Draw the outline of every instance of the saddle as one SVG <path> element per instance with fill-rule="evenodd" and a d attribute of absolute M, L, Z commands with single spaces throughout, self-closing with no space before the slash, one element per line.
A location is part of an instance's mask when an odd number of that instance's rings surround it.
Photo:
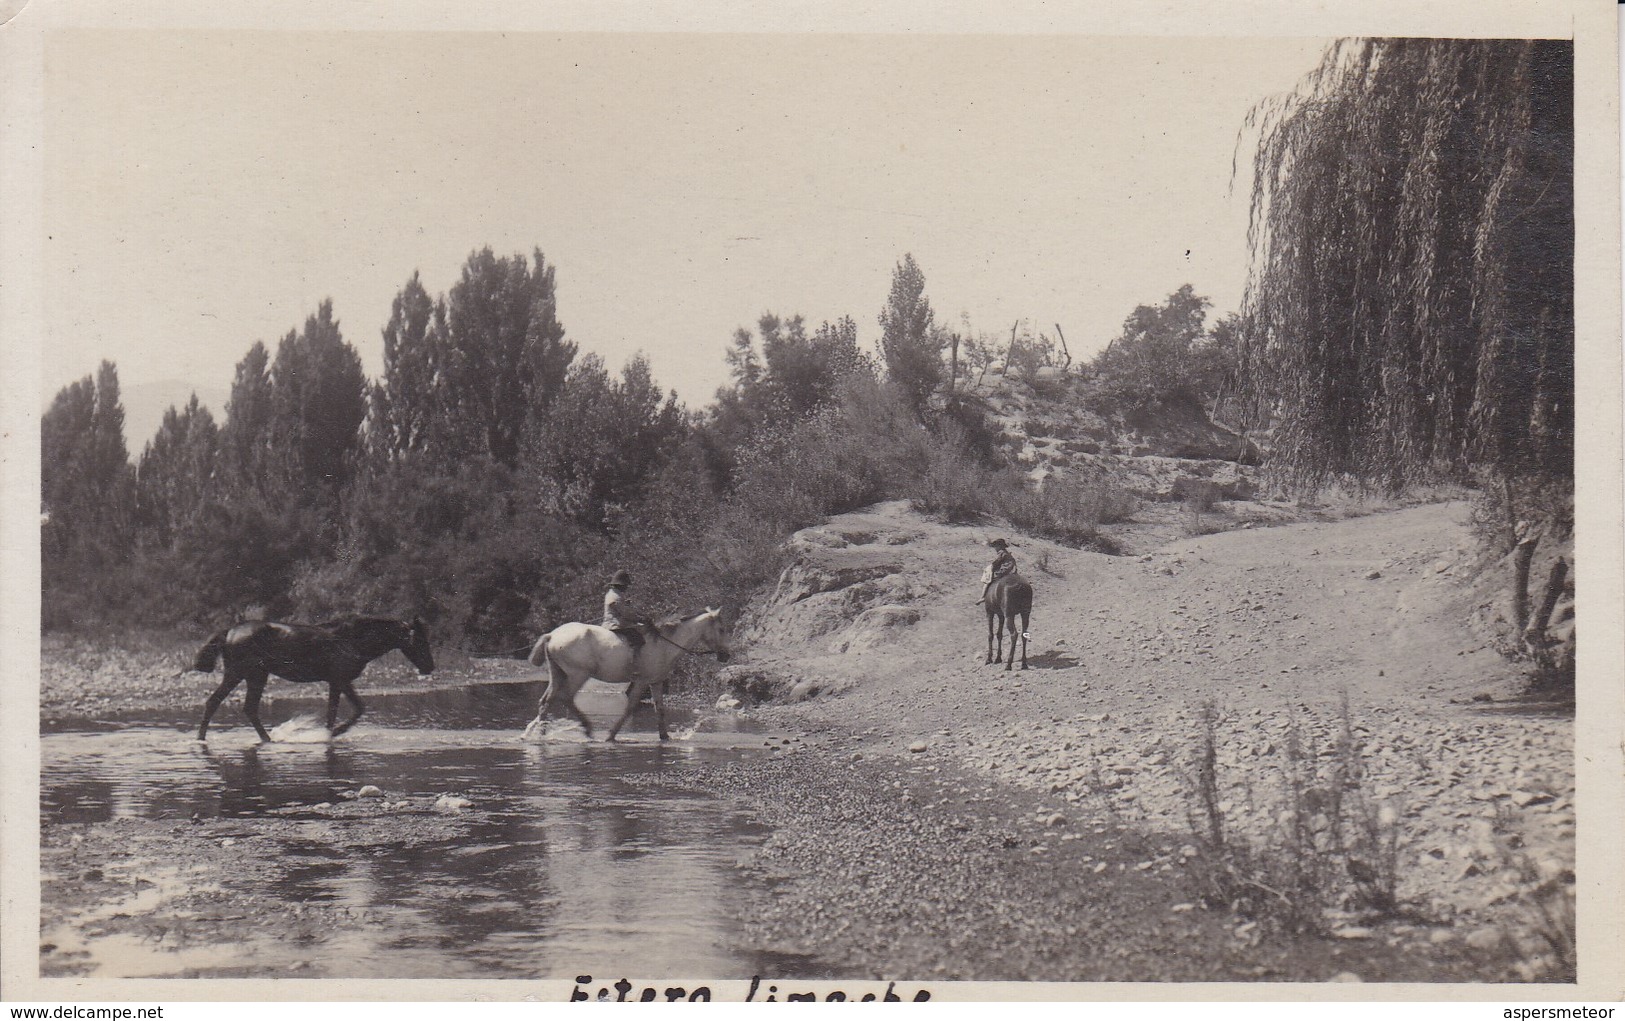
<path fill-rule="evenodd" d="M 646 640 L 642 625 L 630 625 L 611 628 L 611 633 L 628 644 L 634 654 L 640 651 Z"/>

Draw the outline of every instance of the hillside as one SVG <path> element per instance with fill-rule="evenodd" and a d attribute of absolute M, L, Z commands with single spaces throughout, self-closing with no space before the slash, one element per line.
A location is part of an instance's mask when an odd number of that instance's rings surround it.
<path fill-rule="evenodd" d="M 1034 482 L 1058 475 L 1083 476 L 1107 475 L 1141 498 L 1155 500 L 1182 498 L 1195 482 L 1211 481 L 1219 487 L 1224 499 L 1250 498 L 1261 489 L 1257 467 L 1261 453 L 1254 440 L 1211 418 L 1197 402 L 1179 399 L 1148 408 L 1125 401 L 1101 381 L 1051 370 L 1030 382 L 1018 377 L 999 376 L 970 389 L 967 397 L 990 413 L 1020 462 L 1029 466 Z"/>

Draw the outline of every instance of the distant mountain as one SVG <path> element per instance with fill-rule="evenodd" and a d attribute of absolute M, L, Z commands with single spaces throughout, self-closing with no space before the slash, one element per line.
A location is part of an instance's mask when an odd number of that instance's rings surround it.
<path fill-rule="evenodd" d="M 152 440 L 161 424 L 164 412 L 170 407 L 183 408 L 195 391 L 202 406 L 207 407 L 218 425 L 223 422 L 229 386 L 199 385 L 176 378 L 121 387 L 121 400 L 125 410 L 125 440 L 132 461 L 138 459 L 145 445 Z"/>

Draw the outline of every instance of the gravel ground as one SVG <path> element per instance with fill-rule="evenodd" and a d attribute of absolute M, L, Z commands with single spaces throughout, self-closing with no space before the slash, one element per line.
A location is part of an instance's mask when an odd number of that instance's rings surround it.
<path fill-rule="evenodd" d="M 695 770 L 662 779 L 750 800 L 776 832 L 754 856 L 739 862 L 773 890 L 758 912 L 743 920 L 751 941 L 774 951 L 811 956 L 827 964 L 831 977 L 1070 981 L 1473 981 L 1510 964 L 1503 947 L 1438 937 L 1452 928 L 1404 921 L 1350 936 L 1281 938 L 1228 913 L 1202 910 L 1193 901 L 1184 874 L 1194 850 L 1187 835 L 1151 832 L 1125 819 L 1076 806 L 1057 812 L 1046 798 L 918 754 L 903 762 L 881 756 L 854 758 L 835 737 L 790 745 L 770 763 Z"/>

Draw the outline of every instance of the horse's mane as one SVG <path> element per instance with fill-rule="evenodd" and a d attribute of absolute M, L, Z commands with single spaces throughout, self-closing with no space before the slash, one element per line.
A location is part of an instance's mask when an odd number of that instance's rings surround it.
<path fill-rule="evenodd" d="M 698 618 L 708 613 L 710 609 L 702 609 L 693 612 L 669 615 L 655 622 L 656 626 L 663 627 L 672 627 Z"/>

